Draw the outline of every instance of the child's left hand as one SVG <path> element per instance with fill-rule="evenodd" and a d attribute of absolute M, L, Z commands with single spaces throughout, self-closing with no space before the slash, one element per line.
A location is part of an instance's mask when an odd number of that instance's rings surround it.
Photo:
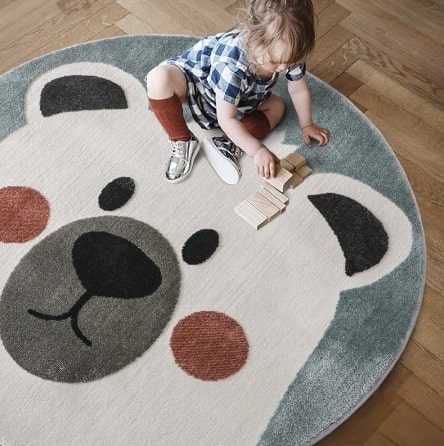
<path fill-rule="evenodd" d="M 319 142 L 319 146 L 323 146 L 328 143 L 330 134 L 328 129 L 322 128 L 317 125 L 313 123 L 312 124 L 304 127 L 302 127 L 302 132 L 304 140 L 307 146 L 311 146 L 311 137 Z"/>

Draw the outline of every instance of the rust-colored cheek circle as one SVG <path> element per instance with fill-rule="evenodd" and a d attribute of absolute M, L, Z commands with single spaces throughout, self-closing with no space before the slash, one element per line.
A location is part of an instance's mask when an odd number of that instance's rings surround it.
<path fill-rule="evenodd" d="M 249 348 L 247 340 L 243 329 L 235 320 L 223 313 L 211 311 L 202 311 L 190 315 L 180 320 L 174 328 L 170 341 L 170 346 L 176 362 L 185 372 L 196 378 L 207 381 L 214 381 L 224 379 L 238 372 L 246 362 Z"/>
<path fill-rule="evenodd" d="M 9 243 L 23 243 L 33 239 L 41 233 L 45 228 L 49 218 L 49 205 L 47 200 L 37 190 L 27 187 L 11 186 L 0 189 L 0 242 Z"/>

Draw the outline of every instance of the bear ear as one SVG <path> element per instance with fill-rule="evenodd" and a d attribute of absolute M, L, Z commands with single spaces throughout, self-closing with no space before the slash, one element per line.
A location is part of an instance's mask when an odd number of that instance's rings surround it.
<path fill-rule="evenodd" d="M 69 75 L 50 80 L 41 91 L 40 100 L 40 109 L 42 116 L 47 117 L 61 113 L 73 111 L 115 109 L 126 109 L 128 106 L 125 93 L 121 87 L 115 83 L 107 79 L 101 77 L 88 75 Z"/>
<path fill-rule="evenodd" d="M 411 250 L 413 241 L 411 224 L 404 212 L 390 200 L 369 186 L 348 177 L 337 174 L 321 174 L 310 177 L 310 191 L 307 195 L 308 200 L 318 211 L 337 239 L 345 260 L 344 271 L 344 289 L 354 288 L 370 284 L 391 272 L 397 266 L 406 259 Z"/>
<path fill-rule="evenodd" d="M 146 92 L 141 83 L 131 75 L 116 67 L 107 64 L 86 62 L 84 63 L 76 63 L 60 66 L 43 74 L 32 83 L 26 95 L 26 107 L 27 121 L 44 118 L 62 113 L 82 111 L 115 110 L 139 107 L 146 109 Z"/>
<path fill-rule="evenodd" d="M 388 248 L 388 235 L 383 225 L 377 217 L 367 208 L 358 202 L 346 196 L 339 194 L 330 192 L 316 195 L 310 195 L 307 197 L 323 216 L 337 237 L 345 258 L 345 271 L 347 276 L 352 276 L 357 273 L 365 271 L 378 264 L 387 252 Z"/>

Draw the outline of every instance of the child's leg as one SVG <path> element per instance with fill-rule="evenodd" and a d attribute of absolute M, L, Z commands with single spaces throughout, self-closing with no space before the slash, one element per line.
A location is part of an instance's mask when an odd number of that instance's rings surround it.
<path fill-rule="evenodd" d="M 165 175 L 168 182 L 174 183 L 183 180 L 190 174 L 195 158 L 199 151 L 200 147 L 199 143 L 195 136 L 189 130 L 183 115 L 182 103 L 186 102 L 188 86 L 184 75 L 178 67 L 171 65 L 159 65 L 150 72 L 147 77 L 148 97 L 149 103 L 154 114 L 168 135 L 170 140 L 171 151 L 167 163 Z"/>
<path fill-rule="evenodd" d="M 284 101 L 279 96 L 272 94 L 259 108 L 249 115 L 245 116 L 240 122 L 244 125 L 251 135 L 258 139 L 260 139 L 272 130 L 280 121 L 284 113 L 285 107 Z"/>
<path fill-rule="evenodd" d="M 210 164 L 222 180 L 229 184 L 234 184 L 238 182 L 241 176 L 241 171 L 239 163 L 239 159 L 243 151 L 237 147 L 225 136 L 203 140 L 203 150 Z M 276 126 L 284 114 L 285 106 L 284 101 L 278 96 L 272 94 L 260 107 L 250 114 L 246 116 L 240 121 L 251 135 L 258 139 L 262 138 Z"/>
<path fill-rule="evenodd" d="M 178 67 L 171 65 L 160 65 L 151 70 L 147 77 L 148 97 L 150 107 L 171 141 L 188 141 L 191 135 L 183 115 L 182 103 L 186 102 L 187 88 L 187 84 L 185 76 Z"/>

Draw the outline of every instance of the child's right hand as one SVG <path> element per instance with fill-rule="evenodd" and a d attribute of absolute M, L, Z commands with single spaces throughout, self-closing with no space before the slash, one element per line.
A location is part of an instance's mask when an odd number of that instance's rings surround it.
<path fill-rule="evenodd" d="M 267 178 L 274 178 L 277 172 L 280 162 L 276 155 L 272 152 L 265 146 L 261 146 L 253 157 L 255 167 L 260 176 Z"/>

